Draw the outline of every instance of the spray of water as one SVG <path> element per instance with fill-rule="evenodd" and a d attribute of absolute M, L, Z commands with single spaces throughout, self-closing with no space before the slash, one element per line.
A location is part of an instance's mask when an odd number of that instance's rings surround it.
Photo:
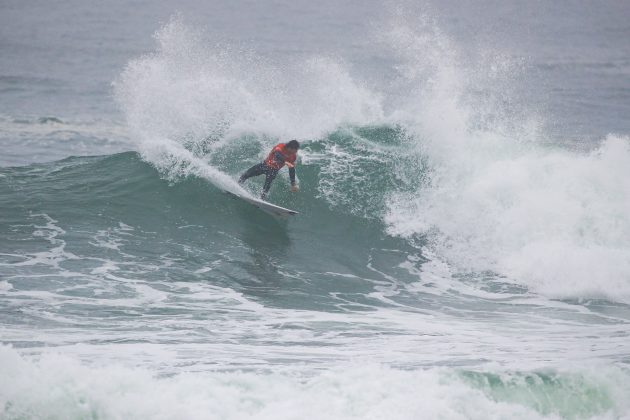
<path fill-rule="evenodd" d="M 462 54 L 431 22 L 411 25 L 399 16 L 375 38 L 392 63 L 386 85 L 370 88 L 337 57 L 308 57 L 280 63 L 233 46 L 208 42 L 201 33 L 186 26 L 178 16 L 156 33 L 157 51 L 131 62 L 115 84 L 115 91 L 143 156 L 171 180 L 198 175 L 225 189 L 238 189 L 232 177 L 209 163 L 213 154 L 247 136 L 261 156 L 272 142 L 292 137 L 305 141 L 324 141 L 323 150 L 315 157 L 321 168 L 320 195 L 332 205 L 349 206 L 344 197 L 353 197 L 350 210 L 362 216 L 381 217 L 391 235 L 425 239 L 431 252 L 459 271 L 492 271 L 550 297 L 600 297 L 630 302 L 630 143 L 627 137 L 609 134 L 594 151 L 580 153 L 549 145 L 540 112 L 519 101 L 519 78 L 526 67 L 522 61 L 487 52 L 477 57 Z M 386 147 L 365 142 L 351 127 L 392 126 L 400 135 L 399 141 Z M 348 126 L 355 141 L 345 146 L 335 144 L 329 134 Z M 390 172 L 379 172 L 379 187 L 371 183 L 372 169 L 366 169 L 368 164 Z M 363 155 L 356 159 L 359 147 Z"/>

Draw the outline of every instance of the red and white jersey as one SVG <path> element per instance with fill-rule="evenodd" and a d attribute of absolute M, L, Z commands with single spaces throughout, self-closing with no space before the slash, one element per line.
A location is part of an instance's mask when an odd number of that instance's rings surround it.
<path fill-rule="evenodd" d="M 297 156 L 297 152 L 289 152 L 284 143 L 280 143 L 275 146 L 264 161 L 266 165 L 274 169 L 278 170 L 282 168 L 285 164 L 287 162 L 294 164 L 296 160 Z M 281 155 L 284 160 L 278 159 L 277 154 Z"/>

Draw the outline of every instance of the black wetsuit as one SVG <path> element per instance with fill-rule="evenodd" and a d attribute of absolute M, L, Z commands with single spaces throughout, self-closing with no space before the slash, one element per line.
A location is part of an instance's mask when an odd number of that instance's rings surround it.
<path fill-rule="evenodd" d="M 262 162 L 253 166 L 240 176 L 238 183 L 244 183 L 247 179 L 264 174 L 266 176 L 262 194 L 260 198 L 265 199 L 273 181 L 277 175 L 280 169 L 277 169 L 269 166 L 264 162 Z M 291 185 L 295 185 L 295 168 L 290 166 L 289 171 Z M 272 154 L 276 160 L 284 163 L 285 159 L 279 152 Z"/>

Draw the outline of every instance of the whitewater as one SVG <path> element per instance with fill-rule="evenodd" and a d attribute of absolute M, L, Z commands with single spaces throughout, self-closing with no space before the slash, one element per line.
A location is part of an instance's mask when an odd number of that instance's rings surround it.
<path fill-rule="evenodd" d="M 0 110 L 0 254 L 0 419 L 103 419 L 395 419 L 630 418 L 630 129 L 625 112 L 629 109 L 630 44 L 617 34 L 630 34 L 623 5 L 591 13 L 615 50 L 605 57 L 601 49 L 536 54 L 507 53 L 498 36 L 465 42 L 454 28 L 490 18 L 466 9 L 391 5 L 383 18 L 375 6 L 341 8 L 333 18 L 301 4 L 320 26 L 337 17 L 347 26 L 329 26 L 342 40 L 309 41 L 299 37 L 280 48 L 274 32 L 248 32 L 245 41 L 229 35 L 230 7 L 211 9 L 191 1 L 182 12 L 148 8 L 164 19 L 152 19 L 143 46 L 132 42 L 145 27 L 121 17 L 120 34 L 98 26 L 99 15 L 85 10 L 86 24 L 105 40 L 128 39 L 123 50 L 85 52 L 85 65 L 72 54 L 66 61 L 97 73 L 90 61 L 107 54 L 113 64 L 102 76 L 102 93 L 88 93 L 89 78 L 67 81 L 66 69 L 49 80 L 2 62 L 0 88 L 7 98 Z M 262 159 L 274 144 L 294 138 L 302 142 L 297 172 L 301 193 L 290 193 L 288 174 L 282 171 L 271 189 L 270 202 L 301 212 L 290 220 L 278 220 L 224 193 L 223 189 L 257 195 L 262 182 L 237 185 L 238 174 Z M 573 87 L 581 76 L 599 85 L 585 110 L 564 91 L 549 89 L 557 77 Z M 539 26 L 559 31 L 584 26 L 582 13 L 549 22 L 532 11 Z M 556 122 L 576 118 L 588 126 L 576 135 Z M 19 43 L 8 36 L 1 48 L 20 59 Z M 564 9 L 546 5 L 547 16 L 564 16 Z M 101 14 L 118 16 L 124 5 L 114 4 Z M 20 17 L 24 6 L 13 5 L 5 13 Z M 364 19 L 369 22 L 358 35 L 351 29 Z M 252 25 L 266 25 L 276 17 L 254 19 Z M 40 98 L 31 108 L 23 104 L 28 97 Z M 189 8 L 215 22 L 206 25 Z M 252 5 L 252 17 L 267 13 Z M 585 71 L 573 74 L 567 62 Z M 45 105 L 52 94 L 60 104 Z"/>

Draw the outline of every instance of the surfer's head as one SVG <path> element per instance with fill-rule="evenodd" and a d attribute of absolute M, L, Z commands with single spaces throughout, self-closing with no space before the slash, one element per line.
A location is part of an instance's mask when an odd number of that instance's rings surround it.
<path fill-rule="evenodd" d="M 291 140 L 286 144 L 286 148 L 291 151 L 296 152 L 299 150 L 300 146 L 299 142 L 296 140 Z"/>

